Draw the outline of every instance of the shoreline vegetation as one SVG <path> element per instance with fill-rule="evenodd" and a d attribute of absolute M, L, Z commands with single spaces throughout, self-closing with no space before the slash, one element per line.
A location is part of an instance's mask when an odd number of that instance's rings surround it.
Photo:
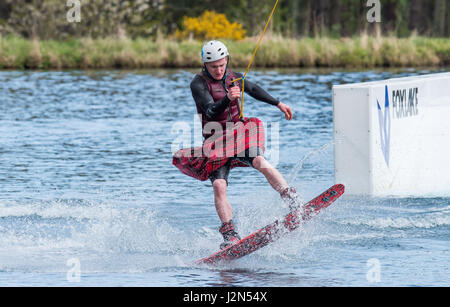
<path fill-rule="evenodd" d="M 153 40 L 141 38 L 134 39 L 113 37 L 100 39 L 84 38 L 64 41 L 27 39 L 17 36 L 0 36 L 0 69 L 134 69 L 157 68 L 196 68 L 201 66 L 200 50 L 204 42 L 193 40 L 176 41 L 164 38 Z M 253 63 L 252 68 L 312 68 L 316 67 L 331 68 L 337 67 L 354 68 L 398 67 L 444 67 L 450 65 L 450 38 L 429 38 L 421 36 L 413 36 L 406 38 L 362 35 L 348 38 L 339 38 L 321 37 L 292 39 L 274 35 L 268 35 L 264 38 Z M 257 42 L 257 37 L 252 37 L 239 41 L 224 40 L 230 51 L 232 65 L 236 67 L 247 67 Z"/>

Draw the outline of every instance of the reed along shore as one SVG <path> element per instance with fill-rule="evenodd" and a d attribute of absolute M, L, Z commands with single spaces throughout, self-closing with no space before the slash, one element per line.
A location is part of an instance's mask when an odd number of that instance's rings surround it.
<path fill-rule="evenodd" d="M 99 39 L 86 38 L 74 39 L 64 41 L 27 39 L 16 36 L 0 37 L 0 69 L 103 69 L 186 68 L 194 68 L 202 66 L 200 52 L 203 42 L 194 40 L 178 41 L 160 38 L 154 40 L 141 38 L 133 39 L 112 37 Z M 347 38 L 333 38 L 323 37 L 294 39 L 267 35 L 264 39 L 257 53 L 252 67 L 264 68 L 339 67 L 353 68 L 450 66 L 450 38 L 431 38 L 416 36 L 401 38 L 387 36 L 377 37 L 365 35 Z M 224 41 L 230 50 L 232 65 L 236 67 L 247 67 L 258 39 L 254 37 L 239 41 Z"/>

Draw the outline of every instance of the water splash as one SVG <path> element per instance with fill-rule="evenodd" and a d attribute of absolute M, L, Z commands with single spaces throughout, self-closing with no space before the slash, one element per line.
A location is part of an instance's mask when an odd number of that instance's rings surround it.
<path fill-rule="evenodd" d="M 303 168 L 305 162 L 309 159 L 317 155 L 325 152 L 327 149 L 335 143 L 332 141 L 328 143 L 321 146 L 320 147 L 309 152 L 303 157 L 299 160 L 295 166 L 287 176 L 287 180 L 288 184 L 292 184 L 295 180 L 297 177 L 299 173 Z"/>

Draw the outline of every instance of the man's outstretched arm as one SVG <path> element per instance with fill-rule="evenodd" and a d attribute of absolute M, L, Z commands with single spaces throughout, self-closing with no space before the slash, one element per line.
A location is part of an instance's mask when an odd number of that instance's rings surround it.
<path fill-rule="evenodd" d="M 245 80 L 245 92 L 249 94 L 251 96 L 256 99 L 278 107 L 285 115 L 286 120 L 291 120 L 293 117 L 293 112 L 291 108 L 287 105 L 276 99 L 259 86 L 251 81 Z M 236 75 L 242 77 L 241 73 Z"/>

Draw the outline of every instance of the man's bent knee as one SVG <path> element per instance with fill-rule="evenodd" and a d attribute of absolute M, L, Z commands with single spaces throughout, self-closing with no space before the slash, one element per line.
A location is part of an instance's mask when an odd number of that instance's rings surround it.
<path fill-rule="evenodd" d="M 262 168 L 265 164 L 266 160 L 263 156 L 258 156 L 254 158 L 252 164 L 254 168 L 258 169 Z"/>

